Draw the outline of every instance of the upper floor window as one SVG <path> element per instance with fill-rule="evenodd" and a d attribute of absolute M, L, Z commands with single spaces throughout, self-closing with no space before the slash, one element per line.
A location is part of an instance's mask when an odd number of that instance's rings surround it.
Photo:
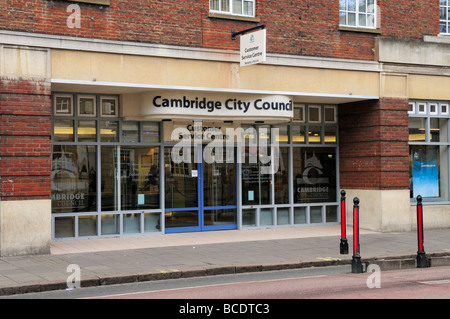
<path fill-rule="evenodd" d="M 236 15 L 255 17 L 255 0 L 210 0 L 210 11 L 215 12 Z"/>
<path fill-rule="evenodd" d="M 366 28 L 376 28 L 376 0 L 340 0 L 340 22 L 339 22 L 341 26 L 359 27 Z"/>
<path fill-rule="evenodd" d="M 443 33 L 450 34 L 450 0 L 440 0 L 440 33 Z"/>

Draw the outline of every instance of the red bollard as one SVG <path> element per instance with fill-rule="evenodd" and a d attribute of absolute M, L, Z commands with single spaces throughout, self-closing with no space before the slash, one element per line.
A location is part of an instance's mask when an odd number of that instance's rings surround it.
<path fill-rule="evenodd" d="M 346 236 L 346 208 L 345 204 L 346 196 L 345 198 L 346 193 L 344 189 L 341 192 L 341 231 L 340 250 L 340 254 L 348 254 L 348 242 Z"/>
<path fill-rule="evenodd" d="M 353 200 L 354 204 L 353 213 L 353 250 L 352 263 L 351 265 L 352 269 L 352 273 L 362 273 L 363 269 L 360 255 L 359 234 L 359 200 L 356 196 Z"/>
<path fill-rule="evenodd" d="M 417 268 L 427 268 L 428 266 L 426 254 L 424 250 L 423 241 L 424 243 L 423 228 L 423 213 L 422 196 L 418 194 L 417 199 L 417 221 L 418 243 L 418 248 L 416 260 L 417 264 Z"/>

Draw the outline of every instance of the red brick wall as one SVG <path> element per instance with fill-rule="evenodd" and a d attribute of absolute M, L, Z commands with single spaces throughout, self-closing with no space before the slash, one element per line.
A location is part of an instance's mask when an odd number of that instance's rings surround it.
<path fill-rule="evenodd" d="M 231 30 L 238 31 L 258 25 L 254 23 L 208 18 L 209 0 L 180 1 L 176 0 L 153 1 L 147 0 L 111 0 L 111 6 L 103 6 L 78 3 L 81 8 L 81 29 L 69 29 L 66 22 L 70 14 L 66 9 L 72 2 L 52 0 L 0 0 L 0 29 L 74 36 L 186 46 L 238 50 L 239 40 L 231 41 Z M 256 0 L 256 16 L 261 18 L 261 24 L 267 24 L 268 52 L 316 56 L 373 60 L 376 34 L 339 31 L 339 0 L 304 0 L 300 1 Z M 439 0 L 378 0 L 380 9 L 382 37 L 390 37 L 422 39 L 424 34 L 435 35 L 439 33 Z"/>
<path fill-rule="evenodd" d="M 408 136 L 408 100 L 399 99 L 382 98 L 378 101 L 367 101 L 339 105 L 340 184 L 341 188 L 360 189 L 409 189 L 409 159 Z"/>
<path fill-rule="evenodd" d="M 50 192 L 51 144 L 51 100 L 50 96 L 51 92 L 50 82 L 30 79 L 18 79 L 0 78 L 0 85 L 0 200 L 7 200 L 49 198 Z"/>

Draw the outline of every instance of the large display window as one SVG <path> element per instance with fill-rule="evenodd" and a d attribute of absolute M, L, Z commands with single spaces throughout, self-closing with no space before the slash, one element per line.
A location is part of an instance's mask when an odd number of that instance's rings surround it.
<path fill-rule="evenodd" d="M 439 202 L 444 203 L 450 200 L 449 180 L 450 154 L 450 133 L 448 128 L 450 119 L 449 108 L 450 103 L 445 101 L 411 101 L 409 104 L 409 134 L 410 164 L 410 197 L 412 201 L 415 201 L 418 195 L 422 196 L 424 202 Z"/>

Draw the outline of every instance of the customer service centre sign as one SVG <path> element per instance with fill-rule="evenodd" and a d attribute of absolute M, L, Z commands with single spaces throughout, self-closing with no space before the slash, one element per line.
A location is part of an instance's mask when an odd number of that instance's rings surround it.
<path fill-rule="evenodd" d="M 243 35 L 240 38 L 240 65 L 241 67 L 259 63 L 266 61 L 266 30 L 264 29 L 262 30 Z"/>

